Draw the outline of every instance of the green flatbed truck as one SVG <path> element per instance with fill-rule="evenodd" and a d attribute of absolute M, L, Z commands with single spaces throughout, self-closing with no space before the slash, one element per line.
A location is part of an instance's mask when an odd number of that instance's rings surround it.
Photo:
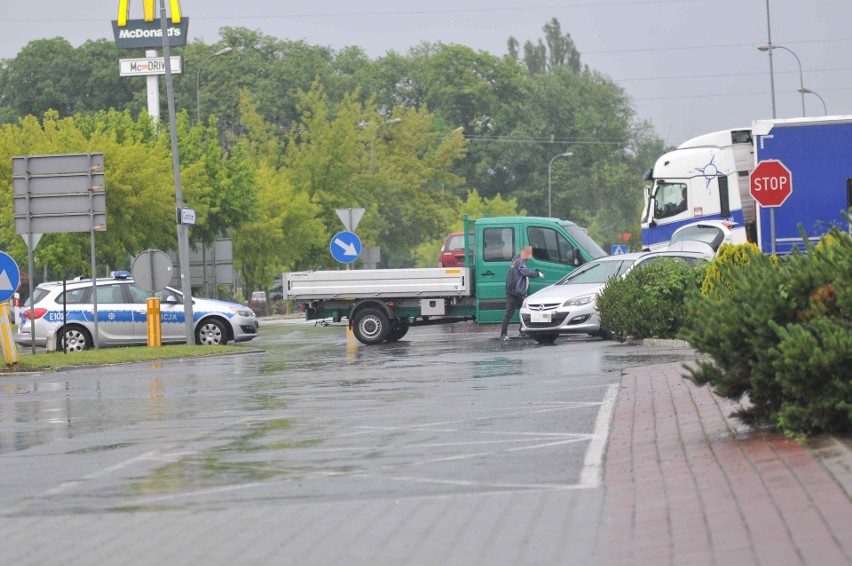
<path fill-rule="evenodd" d="M 489 217 L 473 220 L 465 218 L 465 267 L 296 272 L 284 274 L 285 296 L 303 310 L 307 320 L 347 320 L 357 340 L 368 345 L 400 340 L 411 327 L 473 320 L 480 324 L 501 322 L 506 305 L 505 282 L 512 258 L 524 245 L 533 247 L 533 258 L 527 261 L 528 268 L 543 272 L 544 278 L 530 279 L 530 293 L 554 283 L 577 267 L 607 254 L 574 222 L 552 218 L 528 217 Z"/>

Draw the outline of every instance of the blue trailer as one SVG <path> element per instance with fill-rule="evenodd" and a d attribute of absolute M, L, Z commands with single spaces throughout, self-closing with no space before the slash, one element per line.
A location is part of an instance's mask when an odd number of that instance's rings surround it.
<path fill-rule="evenodd" d="M 756 162 L 778 160 L 791 172 L 792 192 L 782 205 L 775 208 L 775 249 L 778 254 L 788 253 L 795 247 L 804 250 L 804 242 L 799 228 L 800 224 L 810 240 L 815 243 L 834 225 L 847 232 L 850 226 L 841 213 L 852 206 L 852 123 L 852 117 L 829 117 L 825 118 L 755 121 L 752 128 Z M 757 207 L 757 242 L 763 252 L 769 253 L 772 248 L 770 225 L 770 208 Z"/>
<path fill-rule="evenodd" d="M 841 212 L 852 207 L 852 115 L 827 117 L 753 121 L 752 127 L 711 133 L 689 140 L 659 158 L 644 180 L 651 182 L 646 188 L 642 221 L 642 236 L 644 249 L 660 249 L 667 246 L 673 232 L 680 227 L 707 220 L 731 222 L 731 243 L 754 242 L 766 253 L 772 253 L 771 209 L 758 206 L 750 192 L 751 174 L 760 162 L 779 161 L 790 171 L 792 194 L 779 206 L 775 207 L 775 253 L 786 254 L 794 248 L 805 249 L 799 226 L 805 230 L 808 239 L 815 242 L 834 225 L 847 232 L 851 228 Z"/>

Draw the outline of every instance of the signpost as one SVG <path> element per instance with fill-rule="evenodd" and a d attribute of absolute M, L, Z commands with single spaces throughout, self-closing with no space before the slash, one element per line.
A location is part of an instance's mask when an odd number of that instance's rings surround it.
<path fill-rule="evenodd" d="M 342 222 L 346 231 L 350 232 L 354 232 L 365 212 L 365 208 L 340 208 L 335 211 Z"/>
<path fill-rule="evenodd" d="M 144 58 L 120 59 L 119 66 L 120 76 L 138 76 L 165 75 L 165 61 L 163 57 L 148 57 Z M 172 56 L 171 59 L 172 72 L 176 74 L 182 73 L 183 65 L 183 57 L 179 56 Z"/>
<path fill-rule="evenodd" d="M 0 252 L 0 302 L 5 302 L 13 297 L 20 283 L 20 271 L 14 259 L 6 253 Z"/>
<path fill-rule="evenodd" d="M 0 251 L 0 346 L 2 346 L 3 355 L 7 365 L 12 365 L 18 361 L 18 350 L 13 338 L 11 322 L 12 318 L 12 312 L 7 301 L 13 297 L 20 282 L 20 271 L 14 259 Z"/>
<path fill-rule="evenodd" d="M 172 263 L 167 254 L 159 250 L 150 249 L 142 252 L 135 257 L 132 263 L 131 272 L 137 286 L 150 293 L 162 290 L 172 277 Z M 160 298 L 153 296 L 146 299 L 147 313 L 147 346 L 152 347 L 161 345 Z"/>
<path fill-rule="evenodd" d="M 770 208 L 771 251 L 774 255 L 776 251 L 775 220 L 774 208 L 781 206 L 789 197 L 792 193 L 792 175 L 790 171 L 780 160 L 766 160 L 759 163 L 750 176 L 750 194 L 761 207 Z"/>
<path fill-rule="evenodd" d="M 90 232 L 90 244 L 92 284 L 94 290 L 96 273 L 95 246 L 95 231 L 106 231 L 105 181 L 103 153 L 87 153 L 13 157 L 12 162 L 15 227 L 17 233 L 24 236 L 28 249 L 28 272 L 30 276 L 30 296 L 33 296 L 33 253 L 40 237 L 44 233 Z M 99 347 L 97 300 L 93 302 L 94 312 L 94 346 Z M 31 331 L 35 337 L 33 311 L 34 307 L 31 301 Z M 35 352 L 35 339 L 31 349 Z"/>
<path fill-rule="evenodd" d="M 365 208 L 340 208 L 335 211 L 344 225 L 345 231 L 337 234 L 333 237 L 330 247 L 333 258 L 341 263 L 350 264 L 360 256 L 362 249 L 362 245 L 360 240 L 354 232 L 365 212 Z M 351 268 L 347 265 L 347 269 Z"/>
<path fill-rule="evenodd" d="M 348 231 L 344 231 L 336 234 L 332 239 L 330 246 L 331 253 L 335 260 L 342 263 L 349 264 L 355 261 L 360 255 L 362 248 L 361 242 L 357 235 Z"/>

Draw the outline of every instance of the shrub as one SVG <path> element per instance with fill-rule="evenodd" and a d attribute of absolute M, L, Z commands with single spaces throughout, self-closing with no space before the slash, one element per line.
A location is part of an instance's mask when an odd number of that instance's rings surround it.
<path fill-rule="evenodd" d="M 689 377 L 698 383 L 710 383 L 718 394 L 735 400 L 747 394 L 750 405 L 737 414 L 748 423 L 775 426 L 790 436 L 820 432 L 852 432 L 852 318 L 852 238 L 834 229 L 828 245 L 808 246 L 807 254 L 793 253 L 782 262 L 763 255 L 752 255 L 747 263 L 730 262 L 720 267 L 717 276 L 724 284 L 714 286 L 711 293 L 690 295 L 687 300 L 689 326 L 684 329 L 684 337 L 698 350 L 710 355 L 711 360 L 700 361 Z"/>
<path fill-rule="evenodd" d="M 682 260 L 664 259 L 632 270 L 625 278 L 613 278 L 605 285 L 597 302 L 601 320 L 601 328 L 613 334 L 614 338 L 623 341 L 628 337 L 639 338 L 674 338 L 683 325 L 687 314 L 684 303 L 684 296 L 690 289 L 696 292 L 702 280 L 704 269 L 691 266 Z"/>
<path fill-rule="evenodd" d="M 731 269 L 736 269 L 737 266 L 748 264 L 754 256 L 762 255 L 760 249 L 756 244 L 750 243 L 736 245 L 727 243 L 720 246 L 715 259 L 708 268 L 700 289 L 705 296 L 712 293 L 719 287 L 725 287 L 731 290 L 731 285 L 728 279 L 728 274 Z"/>

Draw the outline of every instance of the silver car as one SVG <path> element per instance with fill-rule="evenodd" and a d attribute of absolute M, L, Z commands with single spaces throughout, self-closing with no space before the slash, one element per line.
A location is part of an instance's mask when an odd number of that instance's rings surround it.
<path fill-rule="evenodd" d="M 541 344 L 552 344 L 560 334 L 581 334 L 602 335 L 596 300 L 608 280 L 613 277 L 623 277 L 636 266 L 664 258 L 678 258 L 694 264 L 705 263 L 712 259 L 714 252 L 709 246 L 701 245 L 701 251 L 666 251 L 634 253 L 602 257 L 585 264 L 554 284 L 544 288 L 526 298 L 520 310 L 521 331 Z"/>
<path fill-rule="evenodd" d="M 48 332 L 53 332 L 57 338 L 56 346 L 67 351 L 85 350 L 94 346 L 94 312 L 93 285 L 90 279 L 67 281 L 63 292 L 63 282 L 42 283 L 34 289 L 34 303 L 32 309 L 35 320 L 34 345 L 44 347 L 47 343 Z M 147 345 L 147 300 L 151 295 L 135 285 L 128 274 L 120 273 L 113 277 L 96 281 L 99 346 Z M 212 345 L 223 345 L 230 341 L 237 342 L 249 341 L 257 336 L 259 325 L 254 312 L 249 308 L 239 304 L 193 297 L 192 304 L 194 337 L 197 344 Z M 168 287 L 152 295 L 160 298 L 161 337 L 164 344 L 186 342 L 186 328 L 182 293 Z M 31 348 L 33 337 L 30 300 L 22 310 L 23 321 L 15 337 L 17 343 Z M 66 321 L 64 337 L 62 335 L 63 317 Z"/>

